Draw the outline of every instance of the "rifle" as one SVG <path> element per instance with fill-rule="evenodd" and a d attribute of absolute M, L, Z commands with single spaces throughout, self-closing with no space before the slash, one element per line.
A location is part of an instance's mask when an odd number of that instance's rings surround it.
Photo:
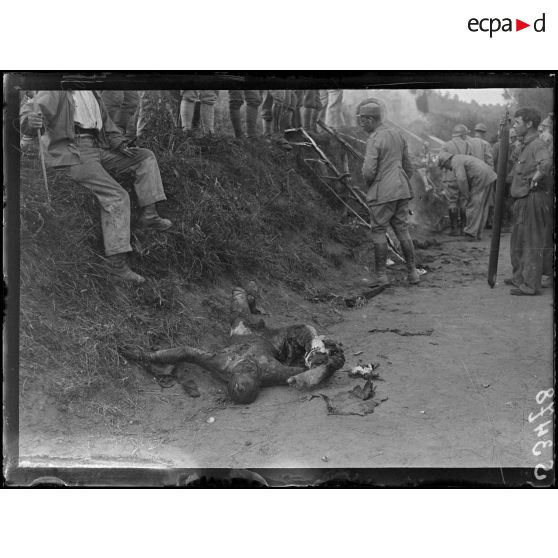
<path fill-rule="evenodd" d="M 505 114 L 500 123 L 500 142 L 497 173 L 496 190 L 494 212 L 492 234 L 489 257 L 488 274 L 487 278 L 489 286 L 493 288 L 495 284 L 498 264 L 502 218 L 507 171 L 509 144 L 509 113 L 507 108 Z"/>

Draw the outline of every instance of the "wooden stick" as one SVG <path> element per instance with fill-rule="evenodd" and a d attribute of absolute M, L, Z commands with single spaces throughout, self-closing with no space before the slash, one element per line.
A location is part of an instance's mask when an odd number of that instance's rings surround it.
<path fill-rule="evenodd" d="M 38 148 L 40 156 L 41 165 L 47 201 L 48 206 L 51 206 L 51 201 L 48 183 L 44 153 L 42 148 L 41 137 L 40 129 L 37 129 Z M 33 104 L 34 108 L 34 112 L 39 112 L 39 110 L 35 93 Z"/>

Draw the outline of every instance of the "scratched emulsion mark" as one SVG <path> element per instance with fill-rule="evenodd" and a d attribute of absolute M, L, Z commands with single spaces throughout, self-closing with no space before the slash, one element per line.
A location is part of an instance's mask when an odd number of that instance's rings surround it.
<path fill-rule="evenodd" d="M 401 336 L 431 336 L 433 332 L 433 329 L 427 329 L 414 332 L 398 329 L 400 328 L 385 328 L 383 329 L 375 328 L 367 331 L 370 333 L 394 333 Z"/>

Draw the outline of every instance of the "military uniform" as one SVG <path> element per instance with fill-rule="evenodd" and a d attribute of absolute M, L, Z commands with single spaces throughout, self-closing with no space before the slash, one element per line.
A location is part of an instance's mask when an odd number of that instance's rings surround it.
<path fill-rule="evenodd" d="M 240 111 L 242 104 L 246 104 L 245 120 L 246 124 L 246 136 L 250 138 L 257 136 L 257 120 L 259 108 L 262 102 L 262 96 L 260 90 L 229 90 L 229 105 L 230 117 L 234 132 L 236 137 L 243 137 L 244 133 L 242 126 L 241 115 Z"/>
<path fill-rule="evenodd" d="M 127 140 L 132 141 L 136 139 L 137 131 L 137 122 L 139 110 L 139 95 L 138 91 L 126 90 L 127 91 L 113 90 L 106 90 L 101 92 L 101 98 L 111 119 L 120 129 L 125 136 Z"/>
<path fill-rule="evenodd" d="M 493 184 L 497 177 L 493 169 L 485 163 L 472 155 L 450 155 L 446 153 L 440 155 L 440 160 L 443 165 L 448 161 L 455 176 L 458 187 L 463 198 L 467 200 L 466 210 L 466 225 L 464 229 L 465 234 L 474 238 L 479 238 L 484 227 L 488 213 L 488 200 Z"/>
<path fill-rule="evenodd" d="M 512 281 L 523 294 L 538 294 L 541 287 L 541 280 L 545 255 L 545 249 L 552 250 L 548 244 L 546 238 L 551 217 L 548 193 L 550 182 L 551 156 L 544 141 L 539 138 L 535 131 L 525 136 L 519 157 L 514 167 L 511 189 L 511 195 L 514 199 L 513 216 L 513 228 L 511 238 L 510 252 L 513 274 Z M 533 177 L 538 170 L 543 177 L 536 189 L 531 189 Z"/>
<path fill-rule="evenodd" d="M 182 98 L 180 109 L 181 120 L 183 130 L 188 131 L 193 128 L 195 102 L 200 101 L 200 116 L 201 126 L 204 132 L 209 133 L 214 133 L 215 109 L 214 111 L 218 96 L 218 90 L 180 90 Z"/>
<path fill-rule="evenodd" d="M 321 90 L 320 96 L 321 110 L 319 117 L 328 126 L 335 129 L 340 128 L 344 126 L 344 120 L 342 112 L 343 89 L 329 89 L 325 90 Z"/>
<path fill-rule="evenodd" d="M 391 225 L 401 245 L 410 275 L 416 275 L 414 250 L 408 227 L 409 201 L 412 197 L 410 178 L 413 173 L 413 167 L 409 158 L 407 142 L 400 132 L 381 124 L 370 134 L 366 147 L 365 157 L 362 169 L 363 178 L 367 187 L 366 200 L 369 207 L 372 237 L 375 247 L 376 272 L 380 274 L 384 273 L 386 250 L 386 234 L 388 225 Z M 413 281 L 418 283 L 418 275 Z"/>

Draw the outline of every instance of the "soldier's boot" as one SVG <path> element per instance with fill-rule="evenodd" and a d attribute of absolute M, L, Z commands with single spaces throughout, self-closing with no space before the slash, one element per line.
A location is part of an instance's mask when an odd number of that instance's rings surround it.
<path fill-rule="evenodd" d="M 390 282 L 386 272 L 386 266 L 388 250 L 387 243 L 385 242 L 377 242 L 374 247 L 375 263 L 375 277 L 374 277 L 377 286 L 386 286 L 390 284 Z"/>
<path fill-rule="evenodd" d="M 230 118 L 234 133 L 236 138 L 241 138 L 245 136 L 243 131 L 241 115 L 240 106 L 230 107 Z"/>
<path fill-rule="evenodd" d="M 112 275 L 124 281 L 137 284 L 141 284 L 145 282 L 145 278 L 131 270 L 126 261 L 126 253 L 121 253 L 107 256 L 107 271 Z"/>
<path fill-rule="evenodd" d="M 180 112 L 182 128 L 186 132 L 192 131 L 194 113 L 195 111 L 195 103 L 183 100 L 180 107 Z"/>
<path fill-rule="evenodd" d="M 272 108 L 273 124 L 273 133 L 272 135 L 275 142 L 283 149 L 288 150 L 292 150 L 292 147 L 289 143 L 284 137 L 284 110 L 282 105 L 278 103 L 274 103 Z"/>
<path fill-rule="evenodd" d="M 246 105 L 246 134 L 248 138 L 252 138 L 257 137 L 257 126 L 258 110 L 258 106 Z"/>
<path fill-rule="evenodd" d="M 449 235 L 452 236 L 457 236 L 458 234 L 458 209 L 456 208 L 450 208 L 449 211 L 450 231 Z"/>
<path fill-rule="evenodd" d="M 200 120 L 202 129 L 205 134 L 214 134 L 215 129 L 214 128 L 215 113 L 214 106 L 209 104 L 201 103 L 200 112 Z"/>
<path fill-rule="evenodd" d="M 458 235 L 460 236 L 464 236 L 464 229 L 466 225 L 466 213 L 464 209 L 460 208 L 459 207 L 458 214 Z"/>
<path fill-rule="evenodd" d="M 401 250 L 405 259 L 407 270 L 407 276 L 409 284 L 418 284 L 420 280 L 418 272 L 415 265 L 415 255 L 413 243 L 411 237 L 400 240 Z"/>
<path fill-rule="evenodd" d="M 163 218 L 158 215 L 155 203 L 149 205 L 144 207 L 141 215 L 139 219 L 139 224 L 142 228 L 147 229 L 158 231 L 163 231 L 167 230 L 172 227 L 172 223 L 170 220 Z"/>

